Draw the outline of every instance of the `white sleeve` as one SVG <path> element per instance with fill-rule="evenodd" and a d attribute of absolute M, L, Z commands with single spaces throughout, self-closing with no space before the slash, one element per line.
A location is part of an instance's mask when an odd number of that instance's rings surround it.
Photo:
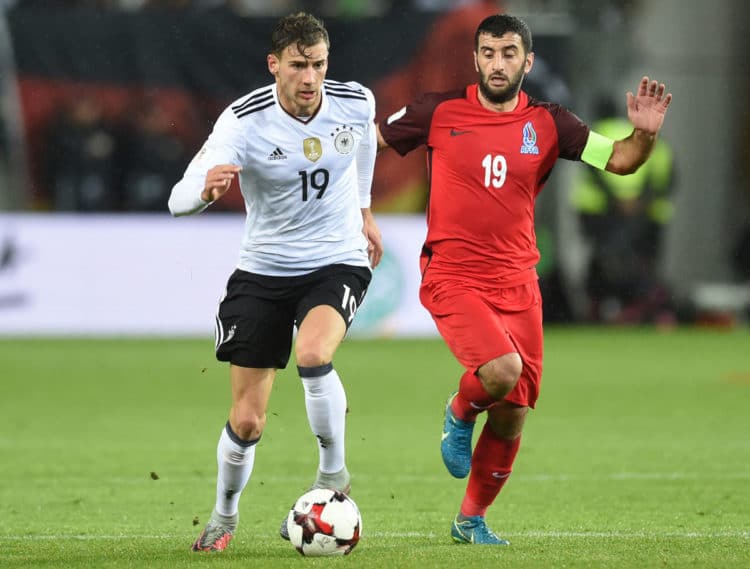
<path fill-rule="evenodd" d="M 211 202 L 207 202 L 201 199 L 201 193 L 204 187 L 205 175 L 189 175 L 187 171 L 182 179 L 172 188 L 168 203 L 168 207 L 171 214 L 176 217 L 198 213 L 206 209 Z"/>
<path fill-rule="evenodd" d="M 210 203 L 201 199 L 201 194 L 205 186 L 206 173 L 216 165 L 225 164 L 241 165 L 241 160 L 244 150 L 244 138 L 240 124 L 231 109 L 227 108 L 218 119 L 210 136 L 188 166 L 182 178 L 172 189 L 168 202 L 169 211 L 174 216 L 182 216 L 198 213 L 206 209 Z"/>
<path fill-rule="evenodd" d="M 365 89 L 370 105 L 370 115 L 368 118 L 368 126 L 358 147 L 356 157 L 358 189 L 360 208 L 369 208 L 371 204 L 371 192 L 377 149 L 376 131 L 374 122 L 375 110 L 375 103 L 373 95 L 369 89 Z"/>

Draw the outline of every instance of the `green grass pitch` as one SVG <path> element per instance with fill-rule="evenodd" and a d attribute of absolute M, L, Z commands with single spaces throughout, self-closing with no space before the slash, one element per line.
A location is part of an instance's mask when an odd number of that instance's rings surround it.
<path fill-rule="evenodd" d="M 744 329 L 728 332 L 689 330 L 661 333 L 650 330 L 552 329 L 547 332 L 544 382 L 537 410 L 531 413 L 513 475 L 488 515 L 489 525 L 513 543 L 509 548 L 452 544 L 448 530 L 466 482 L 449 478 L 439 457 L 443 404 L 459 378 L 460 368 L 439 340 L 379 341 L 346 340 L 335 361 L 349 396 L 347 463 L 353 474 L 353 494 L 364 515 L 363 540 L 348 558 L 305 559 L 276 535 L 288 507 L 312 480 L 318 453 L 305 418 L 302 390 L 292 366 L 279 374 L 272 397 L 266 431 L 257 451 L 254 475 L 241 500 L 241 525 L 230 548 L 221 555 L 193 554 L 188 549 L 212 509 L 215 490 L 215 446 L 229 408 L 228 369 L 213 359 L 212 340 L 110 339 L 0 339 L 0 567 L 135 567 L 300 568 L 304 567 L 411 568 L 750 568 L 750 334 Z"/>

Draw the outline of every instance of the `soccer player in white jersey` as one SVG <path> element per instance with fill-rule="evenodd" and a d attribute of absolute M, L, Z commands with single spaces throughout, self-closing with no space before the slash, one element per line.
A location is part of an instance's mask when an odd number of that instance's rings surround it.
<path fill-rule="evenodd" d="M 223 111 L 209 137 L 172 191 L 168 207 L 174 216 L 199 213 L 226 193 L 236 175 L 246 204 L 247 216 L 237 269 L 231 274 L 216 317 L 216 357 L 230 363 L 232 405 L 217 446 L 218 471 L 215 507 L 204 530 L 192 546 L 193 551 L 223 551 L 237 529 L 239 498 L 252 473 L 256 447 L 266 423 L 266 411 L 276 370 L 286 368 L 291 353 L 293 332 L 296 325 L 295 356 L 305 395 L 307 417 L 319 448 L 319 466 L 313 486 L 349 491 L 350 477 L 344 458 L 346 394 L 332 362 L 371 280 L 371 272 L 382 256 L 381 236 L 369 208 L 376 147 L 374 124 L 375 104 L 371 91 L 358 83 L 326 80 L 329 46 L 328 33 L 320 20 L 303 12 L 281 18 L 272 33 L 272 47 L 266 63 L 276 81 L 237 100 Z M 288 540 L 285 517 L 280 534 Z"/>

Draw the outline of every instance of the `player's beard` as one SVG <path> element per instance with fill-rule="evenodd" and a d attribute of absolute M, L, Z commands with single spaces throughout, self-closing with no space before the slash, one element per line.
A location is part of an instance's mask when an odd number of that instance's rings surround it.
<path fill-rule="evenodd" d="M 479 73 L 480 77 L 479 86 L 480 92 L 486 100 L 494 104 L 501 104 L 512 100 L 518 93 L 525 75 L 525 71 L 522 67 L 515 76 L 510 77 L 502 75 L 506 80 L 507 84 L 504 88 L 498 89 L 490 87 L 489 82 L 489 77 L 485 76 L 480 69 Z"/>

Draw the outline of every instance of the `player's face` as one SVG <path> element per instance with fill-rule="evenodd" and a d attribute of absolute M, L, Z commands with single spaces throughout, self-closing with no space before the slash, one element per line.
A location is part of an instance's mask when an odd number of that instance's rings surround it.
<path fill-rule="evenodd" d="M 328 62 L 328 49 L 326 43 L 322 41 L 314 45 L 308 47 L 301 54 L 295 44 L 288 45 L 279 56 L 271 53 L 268 57 L 268 63 L 269 71 L 275 76 L 280 103 L 287 112 L 295 116 L 310 116 L 317 110 L 321 101 L 321 91 L 327 70 Z"/>
<path fill-rule="evenodd" d="M 525 53 L 520 35 L 509 31 L 501 37 L 496 37 L 486 33 L 479 34 L 477 50 L 475 54 L 475 66 L 480 76 L 479 87 L 482 95 L 491 103 L 500 104 L 510 101 L 518 94 L 524 77 L 530 71 L 533 64 L 533 53 Z"/>

